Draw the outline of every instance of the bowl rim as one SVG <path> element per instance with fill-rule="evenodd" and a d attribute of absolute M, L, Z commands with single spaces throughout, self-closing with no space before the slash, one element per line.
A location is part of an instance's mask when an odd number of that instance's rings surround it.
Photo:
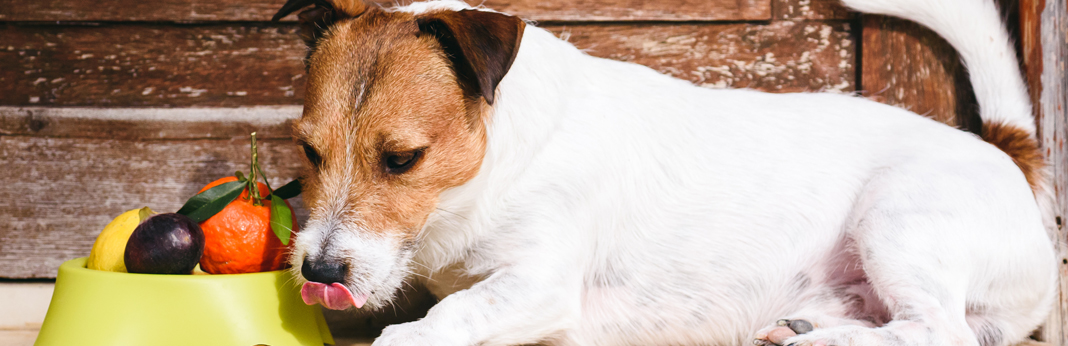
<path fill-rule="evenodd" d="M 237 278 L 251 278 L 259 276 L 269 276 L 284 275 L 292 270 L 287 268 L 273 271 L 246 273 L 228 274 L 214 274 L 208 273 L 199 275 L 189 274 L 161 274 L 139 273 L 120 272 L 92 269 L 87 268 L 88 257 L 79 257 L 62 262 L 60 266 L 60 270 L 68 270 L 89 275 L 98 275 L 102 276 L 115 275 L 123 275 L 124 277 L 135 276 L 139 276 L 145 278 L 182 278 L 192 280 L 234 279 Z"/>

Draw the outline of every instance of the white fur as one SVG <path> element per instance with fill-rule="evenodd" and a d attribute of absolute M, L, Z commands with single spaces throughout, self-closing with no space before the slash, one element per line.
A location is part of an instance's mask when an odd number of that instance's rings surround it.
<path fill-rule="evenodd" d="M 373 345 L 508 345 L 540 342 L 559 345 L 683 345 L 748 344 L 780 318 L 808 319 L 817 330 L 787 340 L 798 345 L 978 345 L 987 325 L 998 333 L 988 344 L 1005 345 L 1024 339 L 1046 317 L 1054 298 L 1054 255 L 1036 201 L 1023 175 L 1005 153 L 971 135 L 900 109 L 850 96 L 826 94 L 769 94 L 747 90 L 702 89 L 638 65 L 590 57 L 544 30 L 527 26 L 516 61 L 500 85 L 490 122 L 487 152 L 478 176 L 464 185 L 447 191 L 421 234 L 412 267 L 442 299 L 423 320 L 389 327 Z M 985 120 L 1004 120 L 1035 133 L 1029 106 L 1005 33 L 989 0 L 846 0 L 847 5 L 866 11 L 893 14 L 932 26 L 958 48 L 970 69 Z M 467 8 L 459 0 L 412 4 L 395 10 L 414 12 Z M 371 240 L 354 240 L 343 245 L 358 250 Z M 845 291 L 868 306 L 850 305 Z"/>

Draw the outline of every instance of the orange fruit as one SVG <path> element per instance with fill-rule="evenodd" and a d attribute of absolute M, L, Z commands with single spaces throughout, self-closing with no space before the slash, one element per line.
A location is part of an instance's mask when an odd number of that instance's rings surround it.
<path fill-rule="evenodd" d="M 249 197 L 249 192 L 246 188 L 239 196 L 222 210 L 200 224 L 205 236 L 205 248 L 199 264 L 203 271 L 213 274 L 224 274 L 247 273 L 279 270 L 286 267 L 289 247 L 282 244 L 270 227 L 270 213 L 271 199 L 262 199 L 262 205 L 256 206 Z M 200 192 L 221 184 L 238 180 L 232 176 L 219 179 L 203 187 Z M 267 187 L 261 183 L 257 183 L 261 196 L 266 198 L 269 194 Z M 298 231 L 298 226 L 294 221 L 292 235 Z"/>

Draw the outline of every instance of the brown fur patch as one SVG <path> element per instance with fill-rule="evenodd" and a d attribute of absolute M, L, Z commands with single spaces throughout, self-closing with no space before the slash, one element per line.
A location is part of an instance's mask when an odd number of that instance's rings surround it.
<path fill-rule="evenodd" d="M 434 36 L 421 32 L 412 14 L 385 11 L 372 7 L 357 18 L 339 20 L 323 34 L 309 60 L 309 77 L 303 117 L 295 125 L 295 137 L 312 148 L 322 160 L 316 168 L 309 162 L 303 176 L 304 200 L 311 210 L 313 218 L 336 218 L 340 221 L 355 223 L 368 232 L 414 238 L 436 206 L 438 197 L 445 189 L 465 183 L 477 174 L 485 153 L 486 133 L 483 109 L 485 102 L 466 97 L 439 43 Z M 418 151 L 417 161 L 401 173 L 388 168 L 389 156 L 403 156 Z"/>
<path fill-rule="evenodd" d="M 1044 179 L 1043 173 L 1046 163 L 1035 138 L 1027 132 L 1010 124 L 990 122 L 984 122 L 981 136 L 983 140 L 994 145 L 1001 150 L 1008 154 L 1024 174 L 1033 191 L 1037 189 Z"/>

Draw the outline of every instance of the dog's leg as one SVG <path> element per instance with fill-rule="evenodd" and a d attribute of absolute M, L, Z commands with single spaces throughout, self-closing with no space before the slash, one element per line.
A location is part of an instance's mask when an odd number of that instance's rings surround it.
<path fill-rule="evenodd" d="M 1017 173 L 1018 185 L 1004 183 L 1003 172 L 1013 168 L 1002 164 L 971 167 L 964 163 L 947 160 L 938 164 L 927 162 L 913 166 L 900 166 L 872 180 L 857 204 L 852 224 L 846 232 L 855 242 L 853 251 L 859 259 L 865 277 L 892 320 L 882 326 L 845 325 L 821 328 L 783 340 L 785 345 L 808 346 L 822 345 L 829 346 L 965 345 L 1002 346 L 1023 340 L 1044 317 L 1052 290 L 1052 252 L 1031 195 Z M 949 174 L 954 171 L 971 173 Z"/>
<path fill-rule="evenodd" d="M 379 338 L 374 341 L 373 346 L 422 345 L 448 346 L 483 345 L 510 345 L 535 343 L 563 330 L 577 320 L 580 303 L 576 293 L 581 290 L 580 281 L 562 277 L 561 273 L 575 271 L 551 270 L 552 266 L 525 268 L 513 266 L 495 273 L 470 288 L 448 295 L 429 311 L 426 317 L 421 320 L 387 327 Z"/>
<path fill-rule="evenodd" d="M 856 239 L 857 250 L 868 279 L 893 317 L 893 321 L 879 327 L 868 325 L 837 325 L 813 330 L 782 340 L 777 344 L 795 346 L 860 346 L 980 345 L 965 321 L 964 310 L 963 278 L 948 274 L 953 271 L 965 271 L 967 264 L 951 262 L 961 261 L 960 254 L 946 254 L 942 246 L 948 245 L 940 236 L 924 237 L 923 234 L 957 233 L 955 226 L 941 221 L 939 215 L 927 215 L 922 206 L 911 212 L 915 215 L 878 210 L 866 216 Z M 923 231 L 916 229 L 921 225 L 930 226 Z M 923 247 L 924 243 L 937 245 Z"/>

